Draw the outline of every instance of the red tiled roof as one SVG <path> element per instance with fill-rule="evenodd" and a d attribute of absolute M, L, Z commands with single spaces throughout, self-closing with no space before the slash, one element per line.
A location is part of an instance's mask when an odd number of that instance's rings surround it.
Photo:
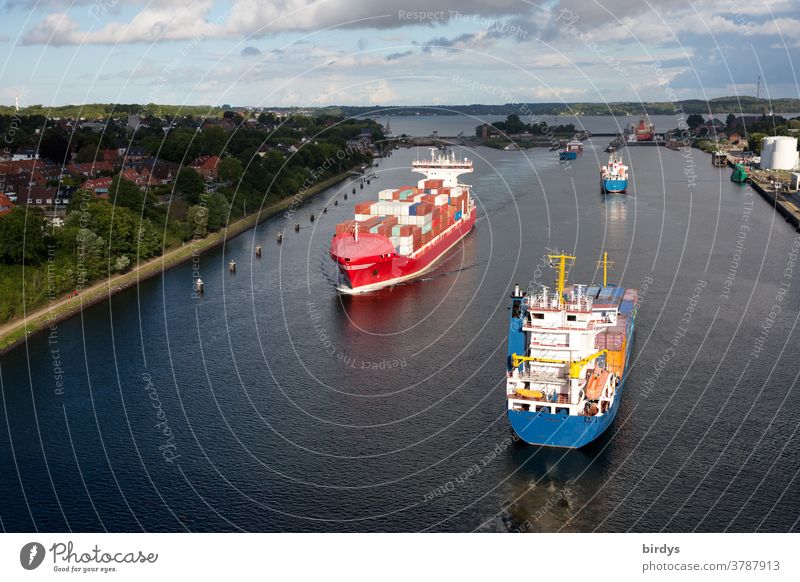
<path fill-rule="evenodd" d="M 113 172 L 114 168 L 110 161 L 94 161 L 96 162 L 91 162 L 71 164 L 67 166 L 68 172 L 73 175 L 94 175 L 101 172 Z"/>
<path fill-rule="evenodd" d="M 0 216 L 10 213 L 14 207 L 14 203 L 5 195 L 0 193 Z"/>

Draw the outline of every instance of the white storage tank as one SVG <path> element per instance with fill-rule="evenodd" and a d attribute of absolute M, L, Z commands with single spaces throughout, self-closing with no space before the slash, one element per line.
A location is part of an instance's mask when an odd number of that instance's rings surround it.
<path fill-rule="evenodd" d="M 772 144 L 772 153 L 770 169 L 787 170 L 792 170 L 796 168 L 798 160 L 797 144 L 798 142 L 797 138 L 785 136 L 778 136 Z"/>
<path fill-rule="evenodd" d="M 791 187 L 790 185 L 791 190 L 800 190 L 800 173 L 792 173 L 791 176 Z"/>
<path fill-rule="evenodd" d="M 766 169 L 771 168 L 772 161 L 773 145 L 776 139 L 776 136 L 770 136 L 762 139 L 761 159 L 759 164 L 761 168 Z"/>

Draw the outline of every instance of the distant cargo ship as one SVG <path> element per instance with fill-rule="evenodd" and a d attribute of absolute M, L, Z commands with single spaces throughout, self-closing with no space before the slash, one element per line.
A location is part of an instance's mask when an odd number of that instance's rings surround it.
<path fill-rule="evenodd" d="M 747 183 L 750 179 L 749 171 L 746 165 L 741 163 L 736 163 L 730 178 L 732 182 L 741 184 L 743 183 Z"/>
<path fill-rule="evenodd" d="M 559 150 L 559 161 L 575 160 L 577 156 L 581 154 L 583 150 L 583 145 L 581 141 L 571 141 L 566 144 L 565 148 Z"/>
<path fill-rule="evenodd" d="M 619 410 L 625 378 L 626 365 L 629 360 L 633 341 L 638 294 L 636 290 L 607 284 L 607 254 L 603 253 L 603 285 L 587 288 L 581 284 L 566 288 L 566 268 L 575 261 L 575 257 L 562 254 L 549 256 L 552 265 L 558 268 L 558 277 L 554 294 L 544 287 L 535 295 L 527 295 L 516 286 L 513 293 L 508 338 L 506 386 L 507 415 L 514 432 L 528 444 L 568 448 L 579 448 L 592 442 L 608 428 Z"/>
<path fill-rule="evenodd" d="M 475 222 L 477 211 L 469 186 L 458 182 L 457 176 L 474 171 L 472 161 L 445 155 L 432 148 L 430 160 L 412 162 L 412 171 L 424 174 L 426 178 L 419 181 L 417 187 L 405 186 L 399 189 L 389 189 L 379 192 L 379 201 L 356 204 L 354 220 L 338 224 L 330 246 L 330 255 L 339 268 L 339 292 L 351 294 L 372 291 L 416 278 L 425 273 L 471 230 Z"/>
<path fill-rule="evenodd" d="M 632 134 L 635 135 L 635 141 L 652 141 L 654 137 L 654 127 L 650 122 L 643 117 L 638 123 L 639 124 L 632 127 Z"/>
<path fill-rule="evenodd" d="M 608 164 L 600 167 L 601 179 L 601 188 L 604 193 L 623 193 L 626 191 L 628 182 L 628 168 L 617 155 L 612 154 L 609 158 Z"/>

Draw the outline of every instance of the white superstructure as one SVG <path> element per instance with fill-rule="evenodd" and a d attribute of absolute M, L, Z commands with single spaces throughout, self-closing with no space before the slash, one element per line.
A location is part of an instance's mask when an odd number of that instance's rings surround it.
<path fill-rule="evenodd" d="M 451 152 L 449 156 L 439 153 L 436 148 L 430 148 L 431 156 L 429 160 L 416 161 L 412 162 L 412 171 L 424 174 L 427 180 L 443 180 L 443 187 L 451 188 L 459 186 L 457 178 L 460 174 L 473 172 L 473 162 L 467 158 L 460 160 L 455 158 L 455 153 Z M 422 187 L 424 180 L 420 180 L 420 187 Z"/>
<path fill-rule="evenodd" d="M 608 291 L 597 296 L 610 298 L 596 303 L 586 292 L 585 285 L 576 285 L 565 292 L 565 273 L 567 262 L 575 258 L 562 254 L 548 257 L 560 271 L 555 293 L 543 286 L 539 293 L 526 296 L 516 287 L 513 297 L 521 298 L 522 331 L 527 339 L 524 354 L 511 354 L 511 367 L 507 375 L 506 393 L 509 410 L 555 414 L 601 416 L 612 406 L 620 377 L 608 368 L 604 358 L 610 352 L 606 349 L 597 350 L 597 336 L 617 324 L 619 300 L 611 301 L 611 296 L 615 290 L 604 285 L 601 289 Z M 604 279 L 607 261 L 604 257 Z M 603 357 L 602 365 L 597 361 Z"/>

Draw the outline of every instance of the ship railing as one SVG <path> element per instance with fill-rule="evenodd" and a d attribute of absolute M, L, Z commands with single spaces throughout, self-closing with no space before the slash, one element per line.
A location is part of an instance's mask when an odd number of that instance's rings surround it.
<path fill-rule="evenodd" d="M 553 325 L 524 323 L 522 327 L 523 331 L 535 332 L 570 331 L 574 332 L 579 331 L 592 330 L 601 327 L 609 327 L 610 323 L 608 322 L 589 321 L 587 322 L 575 322 L 580 325 L 564 326 L 557 324 Z M 602 323 L 602 325 L 598 325 L 598 323 Z"/>
<path fill-rule="evenodd" d="M 549 293 L 545 295 L 541 294 L 529 296 L 526 301 L 528 309 L 565 309 L 569 311 L 591 311 L 593 303 L 591 298 L 583 295 L 579 296 L 571 295 L 561 302 L 557 293 Z"/>
<path fill-rule="evenodd" d="M 529 383 L 540 384 L 553 384 L 562 385 L 565 383 L 565 379 L 564 375 L 539 374 L 533 373 L 525 373 L 513 379 Z"/>

